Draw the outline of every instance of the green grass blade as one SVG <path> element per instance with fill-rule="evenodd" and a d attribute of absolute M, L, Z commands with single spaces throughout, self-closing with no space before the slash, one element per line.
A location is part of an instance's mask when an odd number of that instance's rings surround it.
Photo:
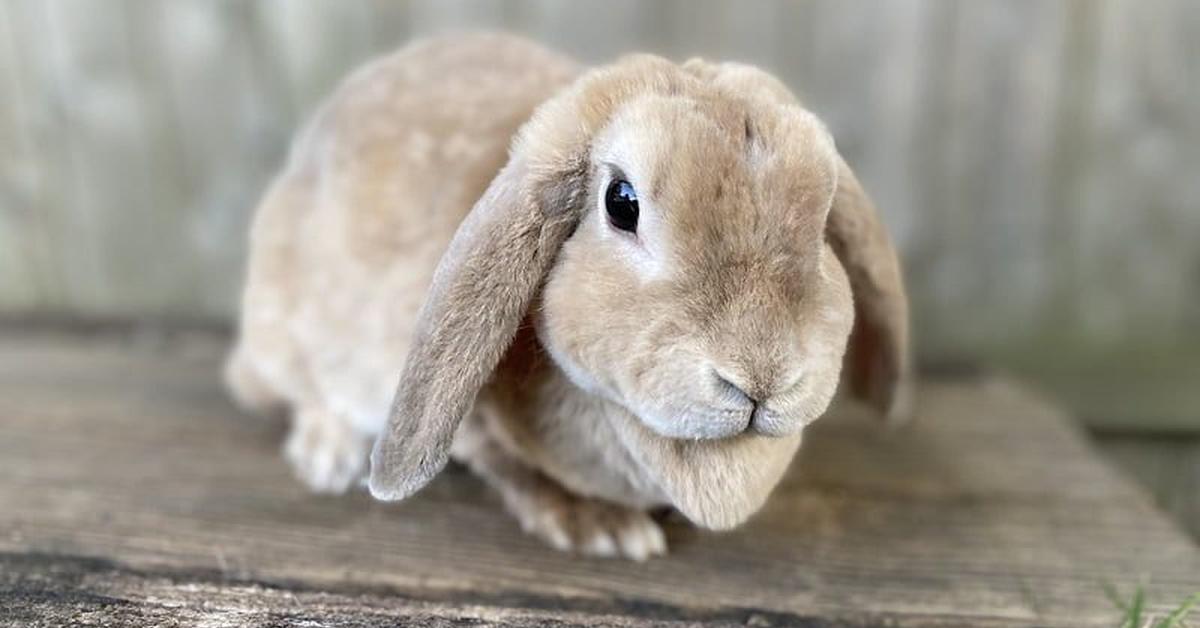
<path fill-rule="evenodd" d="M 1121 628 L 1140 628 L 1142 621 L 1145 599 L 1145 592 L 1143 586 L 1138 586 L 1134 593 L 1133 599 L 1130 604 L 1124 621 Z"/>
<path fill-rule="evenodd" d="M 1196 592 L 1168 616 L 1156 624 L 1156 628 L 1179 628 L 1182 622 L 1200 602 L 1200 592 Z"/>

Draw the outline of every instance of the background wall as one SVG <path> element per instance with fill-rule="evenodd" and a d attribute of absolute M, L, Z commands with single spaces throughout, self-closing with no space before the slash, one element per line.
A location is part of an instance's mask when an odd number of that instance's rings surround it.
<path fill-rule="evenodd" d="M 507 28 L 597 63 L 633 49 L 748 61 L 778 72 L 831 125 L 841 148 L 878 201 L 906 256 L 921 349 L 928 359 L 979 357 L 1016 369 L 1071 403 L 1087 421 L 1107 429 L 1200 430 L 1200 183 L 1200 3 L 1184 0 L 965 2 L 939 0 L 780 2 L 711 0 L 570 2 L 281 0 L 257 2 L 98 0 L 0 0 L 0 312 L 117 316 L 228 318 L 235 305 L 249 214 L 297 125 L 351 67 L 417 36 L 452 28 Z"/>

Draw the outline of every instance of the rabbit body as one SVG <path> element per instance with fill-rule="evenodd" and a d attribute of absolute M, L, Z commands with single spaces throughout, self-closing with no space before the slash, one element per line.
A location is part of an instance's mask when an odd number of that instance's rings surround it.
<path fill-rule="evenodd" d="M 480 35 L 419 43 L 370 64 L 349 77 L 296 140 L 285 170 L 274 182 L 256 212 L 238 342 L 226 366 L 226 384 L 244 406 L 258 411 L 282 404 L 290 410 L 292 426 L 284 451 L 300 479 L 318 492 L 342 492 L 364 477 L 369 446 L 383 428 L 421 305 L 438 262 L 459 224 L 505 161 L 513 135 L 535 107 L 572 79 L 579 69 L 572 61 L 514 37 Z M 621 410 L 568 385 L 552 368 L 541 367 L 536 375 L 541 387 L 554 391 L 531 403 L 483 391 L 479 411 L 463 428 L 455 457 L 469 458 L 483 448 L 503 446 L 534 462 L 577 491 L 643 507 L 665 501 L 611 434 L 600 415 Z M 561 546 L 570 530 L 545 530 Z M 534 528 L 540 512 L 524 516 Z"/>
<path fill-rule="evenodd" d="M 503 35 L 470 35 L 422 41 L 369 64 L 349 77 L 297 138 L 286 166 L 263 198 L 254 219 L 238 341 L 226 365 L 226 381 L 235 398 L 251 409 L 286 407 L 292 420 L 284 451 L 299 477 L 316 491 L 341 492 L 364 479 L 371 442 L 378 439 L 371 491 L 386 499 L 406 496 L 440 468 L 441 447 L 493 485 L 524 528 L 560 548 L 641 558 L 666 551 L 663 534 L 646 510 L 671 505 L 701 525 L 722 529 L 741 522 L 759 507 L 782 475 L 800 443 L 799 427 L 750 434 L 677 433 L 658 425 L 589 375 L 586 354 L 576 356 L 567 313 L 585 298 L 578 277 L 596 262 L 588 238 L 606 237 L 602 221 L 582 219 L 563 227 L 557 242 L 534 247 L 548 270 L 527 271 L 483 293 L 493 274 L 483 253 L 472 258 L 472 236 L 505 228 L 486 213 L 515 187 L 503 174 L 523 167 L 532 180 L 567 160 L 562 149 L 543 148 L 544 161 L 523 158 L 558 124 L 565 134 L 587 126 L 587 116 L 617 100 L 606 97 L 577 117 L 549 111 L 512 149 L 514 139 L 542 104 L 571 89 L 582 72 L 575 62 L 526 41 Z M 829 251 L 818 272 L 832 283 L 822 320 L 833 340 L 821 359 L 839 366 L 824 368 L 803 420 L 813 420 L 829 401 L 853 318 L 849 287 L 883 272 L 884 305 L 859 315 L 858 324 L 895 314 L 899 274 L 876 263 L 850 264 L 863 219 L 831 216 L 850 228 L 812 246 Z M 507 242 L 528 236 L 547 244 L 552 227 L 523 228 L 517 220 L 512 236 L 496 236 L 498 251 L 511 252 Z M 407 455 L 417 467 L 398 476 L 413 486 L 392 492 L 384 473 L 405 463 Z M 764 99 L 790 99 L 781 86 L 753 76 Z M 406 400 L 435 395 L 454 386 L 458 406 L 436 397 L 409 410 Z M 561 193 L 560 204 L 597 193 L 591 183 Z M 861 192 L 845 170 L 835 199 Z M 833 196 L 835 175 L 828 173 L 812 184 Z M 707 81 L 725 71 L 704 66 L 689 71 Z M 455 298 L 464 300 L 457 310 L 438 309 Z M 868 220 L 869 239 L 883 238 Z M 458 364 L 455 346 L 468 343 Z M 730 75 L 735 83 L 746 75 L 740 68 Z M 403 418 L 424 412 L 439 419 Z"/>

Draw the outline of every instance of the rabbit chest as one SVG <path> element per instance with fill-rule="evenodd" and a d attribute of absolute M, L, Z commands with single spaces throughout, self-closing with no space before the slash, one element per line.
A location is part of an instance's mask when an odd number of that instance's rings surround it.
<path fill-rule="evenodd" d="M 508 451 L 576 493 L 641 508 L 671 504 L 654 477 L 654 473 L 630 451 L 620 425 L 637 419 L 621 406 L 579 388 L 556 366 L 538 343 L 531 326 L 523 325 L 518 337 L 500 364 L 492 381 L 480 394 L 475 405 L 475 423 Z"/>

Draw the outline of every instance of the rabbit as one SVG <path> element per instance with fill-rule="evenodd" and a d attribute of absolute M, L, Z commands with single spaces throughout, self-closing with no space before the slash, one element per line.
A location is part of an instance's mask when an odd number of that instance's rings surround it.
<path fill-rule="evenodd" d="M 650 513 L 671 507 L 698 526 L 721 531 L 740 525 L 761 507 L 799 449 L 803 428 L 827 411 L 845 368 L 848 390 L 894 421 L 912 414 L 908 308 L 897 254 L 873 206 L 822 124 L 772 75 L 747 65 L 633 55 L 591 70 L 525 39 L 503 34 L 471 34 L 417 41 L 352 73 L 296 139 L 286 165 L 256 210 L 237 341 L 224 370 L 233 397 L 251 409 L 287 408 L 292 422 L 283 450 L 300 478 L 316 491 L 341 492 L 363 481 L 379 500 L 402 500 L 424 487 L 453 457 L 493 487 L 524 530 L 563 550 L 641 560 L 667 551 L 662 527 Z"/>

